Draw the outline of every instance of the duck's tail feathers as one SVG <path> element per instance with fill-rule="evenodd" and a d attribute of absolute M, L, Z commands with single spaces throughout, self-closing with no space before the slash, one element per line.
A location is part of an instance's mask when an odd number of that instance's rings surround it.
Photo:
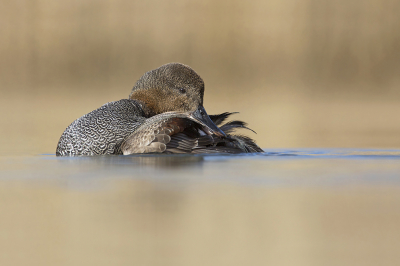
<path fill-rule="evenodd" d="M 253 139 L 243 135 L 231 135 L 232 138 L 237 140 L 238 142 L 242 144 L 241 146 L 249 153 L 264 152 L 256 143 Z"/>
<path fill-rule="evenodd" d="M 247 123 L 240 121 L 236 120 L 230 121 L 224 124 L 223 123 L 230 115 L 238 113 L 236 112 L 227 112 L 217 115 L 210 115 L 211 120 L 218 126 L 219 126 L 222 131 L 227 134 L 228 138 L 234 141 L 231 144 L 238 147 L 244 152 L 254 153 L 255 152 L 264 152 L 256 143 L 252 138 L 243 135 L 237 134 L 231 134 L 238 129 L 242 128 L 247 129 L 255 133 L 255 131 L 247 127 Z M 217 150 L 222 151 L 222 147 L 217 146 Z M 233 149 L 232 150 L 237 150 Z"/>
<path fill-rule="evenodd" d="M 243 128 L 251 131 L 256 134 L 257 133 L 253 130 L 247 127 L 247 123 L 246 123 L 242 121 L 235 120 L 226 123 L 219 128 L 224 131 L 226 133 L 231 133 L 235 131 L 236 129 Z"/>
<path fill-rule="evenodd" d="M 214 122 L 214 124 L 218 126 L 222 124 L 230 115 L 238 113 L 239 112 L 223 112 L 225 113 L 214 115 L 209 115 L 210 119 Z"/>

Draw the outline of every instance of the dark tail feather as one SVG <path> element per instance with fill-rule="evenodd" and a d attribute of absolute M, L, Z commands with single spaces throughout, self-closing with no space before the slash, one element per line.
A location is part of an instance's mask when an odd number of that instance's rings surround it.
<path fill-rule="evenodd" d="M 214 124 L 218 126 L 224 122 L 230 115 L 238 113 L 239 112 L 224 112 L 224 113 L 216 115 L 209 115 L 210 119 L 214 122 Z"/>
<path fill-rule="evenodd" d="M 232 144 L 238 147 L 245 152 L 253 153 L 254 152 L 264 152 L 255 142 L 254 140 L 244 135 L 240 135 L 232 134 L 235 130 L 242 128 L 247 129 L 255 133 L 255 131 L 247 127 L 247 123 L 240 121 L 235 120 L 226 123 L 221 126 L 222 122 L 224 122 L 228 117 L 235 113 L 229 113 L 227 112 L 222 114 L 213 116 L 215 120 L 214 123 L 218 122 L 220 129 L 226 133 L 230 139 L 234 140 Z"/>
<path fill-rule="evenodd" d="M 255 142 L 254 140 L 246 136 L 240 135 L 231 135 L 231 137 L 235 139 L 239 142 L 242 143 L 245 150 L 250 153 L 259 152 L 264 152 Z"/>
<path fill-rule="evenodd" d="M 227 112 L 217 115 L 210 115 L 211 120 L 223 131 L 228 135 L 222 139 L 216 136 L 205 135 L 200 133 L 202 128 L 201 126 L 195 123 L 187 128 L 182 132 L 171 136 L 171 141 L 167 145 L 166 153 L 229 153 L 235 154 L 238 153 L 254 153 L 263 152 L 263 150 L 256 144 L 254 140 L 246 136 L 240 135 L 232 134 L 235 130 L 243 128 L 255 132 L 249 128 L 248 128 L 246 123 L 242 121 L 231 121 L 224 124 L 223 123 L 229 116 L 236 113 Z"/>
<path fill-rule="evenodd" d="M 247 127 L 247 123 L 241 121 L 233 120 L 235 121 L 231 121 L 221 126 L 220 129 L 224 131 L 226 133 L 230 133 L 234 131 L 239 128 L 242 128 L 247 129 L 251 131 L 256 134 L 257 133 L 253 130 Z"/>

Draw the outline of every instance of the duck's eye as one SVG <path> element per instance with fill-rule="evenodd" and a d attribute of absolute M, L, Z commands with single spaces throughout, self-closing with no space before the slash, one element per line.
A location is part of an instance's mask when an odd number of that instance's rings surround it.
<path fill-rule="evenodd" d="M 186 89 L 184 88 L 179 88 L 179 92 L 183 94 L 186 93 Z"/>

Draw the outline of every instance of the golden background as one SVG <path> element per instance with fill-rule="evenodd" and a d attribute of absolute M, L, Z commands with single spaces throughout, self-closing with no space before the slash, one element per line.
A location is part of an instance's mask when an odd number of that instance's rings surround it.
<path fill-rule="evenodd" d="M 27 154 L 54 153 L 60 135 L 72 121 L 108 102 L 128 97 L 131 88 L 139 77 L 146 72 L 168 62 L 179 62 L 189 65 L 202 76 L 206 83 L 205 108 L 209 114 L 231 111 L 241 112 L 236 118 L 245 120 L 259 134 L 247 133 L 255 138 L 261 147 L 344 147 L 367 148 L 400 148 L 400 142 L 400 18 L 398 14 L 400 2 L 396 0 L 348 1 L 286 1 L 129 1 L 125 0 L 109 1 L 55 1 L 41 0 L 35 1 L 1 1 L 0 6 L 0 78 L 1 98 L 0 103 L 1 119 L 0 145 L 4 154 Z"/>
<path fill-rule="evenodd" d="M 248 1 L 148 1 L 121 0 L 107 1 L 82 0 L 76 1 L 16 0 L 0 2 L 0 265 L 158 265 L 162 266 L 213 265 L 400 265 L 400 197 L 398 151 L 359 152 L 358 148 L 400 148 L 400 0 L 343 1 L 290 0 Z M 121 156 L 56 158 L 54 154 L 59 137 L 72 121 L 108 102 L 127 98 L 133 85 L 142 74 L 169 62 L 181 62 L 194 68 L 206 80 L 205 107 L 209 114 L 231 111 L 241 112 L 235 117 L 245 120 L 258 134 L 248 133 L 264 148 L 315 148 L 310 156 L 285 150 L 270 156 L 211 157 L 191 156 Z M 351 152 L 327 154 L 319 147 L 352 147 Z"/>

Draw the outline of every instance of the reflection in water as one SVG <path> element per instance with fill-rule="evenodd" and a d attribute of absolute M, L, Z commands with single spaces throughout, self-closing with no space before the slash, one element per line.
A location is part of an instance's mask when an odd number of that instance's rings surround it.
<path fill-rule="evenodd" d="M 51 161 L 56 161 L 59 166 L 58 170 L 69 171 L 69 180 L 76 179 L 79 185 L 79 179 L 121 178 L 130 178 L 150 180 L 153 179 L 162 179 L 169 183 L 172 180 L 188 180 L 202 172 L 204 164 L 204 160 L 203 156 L 197 155 L 163 155 L 150 154 L 146 155 L 117 156 L 69 157 L 50 157 Z M 50 169 L 54 166 L 52 164 L 46 169 Z"/>
<path fill-rule="evenodd" d="M 371 265 L 370 261 L 385 265 L 400 265 L 398 254 L 400 247 L 400 208 L 399 151 L 357 150 L 267 150 L 264 155 L 228 156 L 158 155 L 57 158 L 53 155 L 30 157 L 0 157 L 0 261 L 0 265 L 184 265 Z"/>
<path fill-rule="evenodd" d="M 153 154 L 140 154 L 142 155 L 116 156 L 109 155 L 103 156 L 91 156 L 69 157 L 57 157 L 61 163 L 72 164 L 72 165 L 82 163 L 91 163 L 96 164 L 100 167 L 108 167 L 131 166 L 137 167 L 138 169 L 141 167 L 150 167 L 164 169 L 177 169 L 187 167 L 196 167 L 201 166 L 204 161 L 203 156 L 199 155 L 175 155 Z"/>
<path fill-rule="evenodd" d="M 105 160 L 104 163 L 109 164 L 132 164 L 141 166 L 145 166 L 158 168 L 177 169 L 184 167 L 198 167 L 202 165 L 204 161 L 203 156 L 179 155 L 131 155 L 129 156 L 112 156 L 112 158 Z"/>

